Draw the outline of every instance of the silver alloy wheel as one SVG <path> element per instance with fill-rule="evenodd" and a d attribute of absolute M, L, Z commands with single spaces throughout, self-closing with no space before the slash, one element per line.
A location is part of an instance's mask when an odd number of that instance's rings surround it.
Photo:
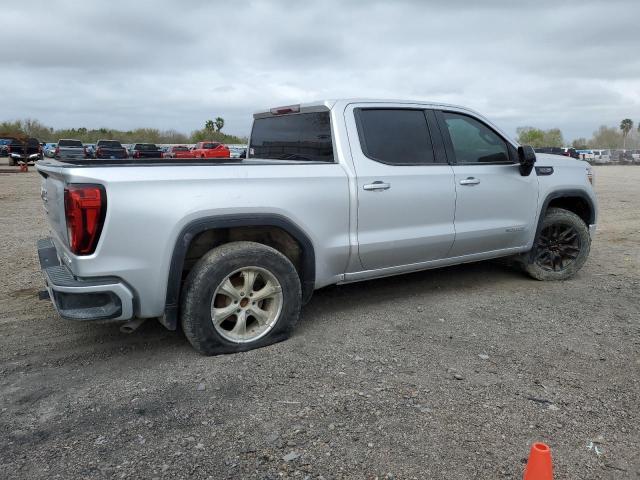
<path fill-rule="evenodd" d="M 282 310 L 283 302 L 282 287 L 274 275 L 267 270 L 259 267 L 249 266 L 236 270 L 226 277 L 215 290 L 211 304 L 211 318 L 215 329 L 224 338 L 232 342 L 243 343 L 255 341 L 267 334 L 276 323 Z"/>

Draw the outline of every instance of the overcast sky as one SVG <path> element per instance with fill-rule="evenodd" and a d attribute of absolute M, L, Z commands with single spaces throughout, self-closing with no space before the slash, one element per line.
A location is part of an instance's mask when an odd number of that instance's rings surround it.
<path fill-rule="evenodd" d="M 640 0 L 574 1 L 551 0 L 413 1 L 278 1 L 136 0 L 118 1 L 22 0 L 0 5 L 0 121 L 31 117 L 55 127 L 172 128 L 186 133 L 202 126 L 206 118 L 225 117 L 227 133 L 247 135 L 253 110 L 325 98 L 370 97 L 433 100 L 465 105 L 480 111 L 515 136 L 516 126 L 560 127 L 568 141 L 578 136 L 589 136 L 601 124 L 617 126 L 622 118 L 640 119 Z"/>

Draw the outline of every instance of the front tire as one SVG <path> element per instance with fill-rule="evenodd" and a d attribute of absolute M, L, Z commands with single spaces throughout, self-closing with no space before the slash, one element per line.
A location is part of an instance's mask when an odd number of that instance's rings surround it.
<path fill-rule="evenodd" d="M 190 271 L 183 289 L 181 308 L 181 324 L 186 337 L 195 349 L 205 355 L 232 353 L 251 350 L 284 340 L 289 337 L 300 315 L 301 303 L 301 283 L 295 268 L 288 258 L 273 248 L 254 242 L 241 241 L 222 245 L 206 253 Z"/>
<path fill-rule="evenodd" d="M 591 240 L 587 226 L 581 218 L 573 212 L 559 208 L 549 208 L 546 213 L 532 250 L 528 255 L 524 267 L 526 272 L 535 279 L 543 281 L 557 281 L 572 278 L 582 268 L 588 257 L 590 250 Z"/>

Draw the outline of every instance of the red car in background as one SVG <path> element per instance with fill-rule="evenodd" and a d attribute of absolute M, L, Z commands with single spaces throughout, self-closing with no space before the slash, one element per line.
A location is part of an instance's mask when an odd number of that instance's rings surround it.
<path fill-rule="evenodd" d="M 163 158 L 179 158 L 177 159 L 184 158 L 195 158 L 195 156 L 189 148 L 185 146 L 172 146 L 163 154 Z"/>
<path fill-rule="evenodd" d="M 229 148 L 222 144 L 217 142 L 207 141 L 203 142 L 198 142 L 195 146 L 191 151 L 195 158 L 230 158 L 230 152 Z"/>

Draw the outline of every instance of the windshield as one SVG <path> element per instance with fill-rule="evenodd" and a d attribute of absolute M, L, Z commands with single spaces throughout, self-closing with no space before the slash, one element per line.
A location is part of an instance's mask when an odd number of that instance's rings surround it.
<path fill-rule="evenodd" d="M 153 150 L 158 150 L 157 146 L 154 144 L 136 144 L 134 148 L 136 150 L 148 150 L 146 151 Z"/>
<path fill-rule="evenodd" d="M 77 147 L 82 148 L 83 146 L 82 142 L 78 140 L 65 139 L 58 141 L 58 146 L 61 147 Z"/>
<path fill-rule="evenodd" d="M 173 146 L 173 151 L 188 151 L 188 148 L 185 146 L 175 146 L 174 148 Z"/>

